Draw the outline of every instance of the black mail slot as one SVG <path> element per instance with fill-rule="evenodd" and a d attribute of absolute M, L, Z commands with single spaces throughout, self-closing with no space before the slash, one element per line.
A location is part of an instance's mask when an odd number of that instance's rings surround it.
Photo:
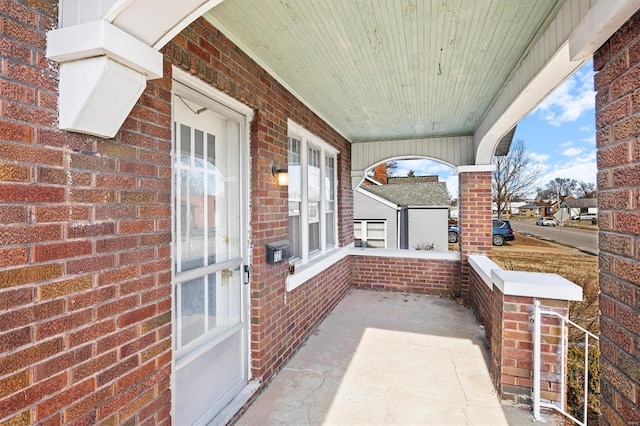
<path fill-rule="evenodd" d="M 270 243 L 266 245 L 266 257 L 267 263 L 272 264 L 278 263 L 288 259 L 291 255 L 291 248 L 289 240 L 277 241 L 279 242 Z"/>

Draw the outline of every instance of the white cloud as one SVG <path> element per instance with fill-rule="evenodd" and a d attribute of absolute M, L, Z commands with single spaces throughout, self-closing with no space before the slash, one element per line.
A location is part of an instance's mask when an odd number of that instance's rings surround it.
<path fill-rule="evenodd" d="M 434 175 L 445 176 L 453 172 L 453 168 L 446 164 L 432 160 L 422 159 L 413 159 L 409 160 L 397 160 L 397 168 L 394 175 L 401 177 L 406 176 L 411 170 L 418 176 Z"/>
<path fill-rule="evenodd" d="M 567 141 L 561 144 L 562 149 L 563 148 L 568 148 L 573 146 L 574 145 L 572 141 Z"/>
<path fill-rule="evenodd" d="M 533 152 L 530 152 L 529 154 L 532 161 L 538 163 L 545 163 L 550 157 L 549 155 L 545 154 L 541 154 Z"/>
<path fill-rule="evenodd" d="M 563 161 L 557 163 L 552 166 L 544 173 L 542 173 L 537 183 L 537 187 L 543 187 L 551 180 L 558 178 L 570 178 L 580 181 L 596 183 L 596 176 L 597 172 L 596 161 L 596 151 L 592 150 L 579 156 Z"/>
<path fill-rule="evenodd" d="M 562 155 L 572 157 L 581 154 L 583 151 L 583 149 L 581 148 L 570 147 L 562 151 Z"/>
<path fill-rule="evenodd" d="M 582 132 L 593 132 L 593 131 L 592 127 L 588 126 L 583 126 L 578 129 Z"/>
<path fill-rule="evenodd" d="M 448 176 L 445 181 L 447 186 L 448 191 L 451 199 L 457 199 L 458 197 L 458 186 L 459 184 L 458 175 L 453 174 L 449 176 Z"/>
<path fill-rule="evenodd" d="M 564 123 L 576 121 L 583 113 L 594 109 L 595 105 L 595 92 L 593 88 L 593 71 L 587 66 L 583 67 L 545 99 L 534 111 L 540 112 L 542 118 L 550 124 L 555 126 L 559 126 Z"/>
<path fill-rule="evenodd" d="M 589 144 L 590 145 L 595 145 L 596 143 L 596 138 L 595 134 L 594 134 L 587 138 L 582 138 L 581 141 Z"/>

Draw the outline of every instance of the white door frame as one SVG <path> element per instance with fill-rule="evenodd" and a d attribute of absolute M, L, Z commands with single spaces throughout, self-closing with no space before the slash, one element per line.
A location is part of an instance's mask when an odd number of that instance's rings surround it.
<path fill-rule="evenodd" d="M 251 166 L 249 146 L 250 142 L 250 127 L 254 114 L 253 109 L 207 84 L 173 65 L 172 70 L 172 101 L 174 100 L 176 95 L 195 97 L 214 108 L 218 106 L 232 110 L 246 118 L 240 134 L 240 170 L 242 193 L 240 199 L 240 235 L 246 235 L 246 240 L 240 247 L 242 260 L 246 266 L 251 265 L 251 254 L 250 204 L 250 178 Z M 251 353 L 250 349 L 251 333 L 250 310 L 250 283 L 242 286 L 242 314 L 246 325 L 245 348 L 244 353 L 246 358 L 244 362 L 248 384 L 251 380 Z M 175 332 L 172 332 L 172 359 L 171 366 L 172 370 L 171 379 L 172 399 L 171 406 L 172 418 L 175 414 L 175 404 L 176 400 L 175 387 L 176 360 L 175 353 Z M 173 165 L 175 160 L 175 151 L 172 147 L 171 153 L 172 159 L 172 186 L 172 199 L 171 203 L 172 211 L 172 234 L 175 230 L 175 211 L 176 213 Z M 175 251 L 174 236 L 172 235 L 171 256 L 172 282 L 172 288 L 175 274 Z M 171 119 L 172 143 L 176 140 L 175 135 L 175 114 L 173 102 Z M 172 310 L 175 303 L 173 288 L 171 294 Z"/>

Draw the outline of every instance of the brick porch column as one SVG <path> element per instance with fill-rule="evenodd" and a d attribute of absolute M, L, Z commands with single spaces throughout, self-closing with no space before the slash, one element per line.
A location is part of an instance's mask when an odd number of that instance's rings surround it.
<path fill-rule="evenodd" d="M 461 166 L 456 168 L 459 180 L 459 192 L 458 196 L 459 216 L 460 252 L 461 256 L 460 287 L 457 295 L 468 301 L 469 295 L 469 270 L 468 255 L 473 254 L 480 254 L 492 257 L 492 195 L 491 184 L 494 165 L 478 165 L 476 166 Z"/>
<path fill-rule="evenodd" d="M 640 15 L 637 11 L 594 55 L 596 102 L 596 125 L 598 176 L 599 261 L 600 309 L 600 347 L 601 425 L 640 424 L 640 322 L 637 317 L 640 306 L 640 140 L 638 136 L 640 123 Z"/>
<path fill-rule="evenodd" d="M 534 384 L 534 326 L 533 319 L 535 302 L 540 301 L 542 311 L 552 311 L 567 318 L 569 311 L 569 301 L 582 301 L 582 288 L 560 276 L 555 274 L 503 270 L 486 256 L 480 255 L 469 255 L 470 264 L 472 304 L 478 319 L 484 325 L 491 352 L 490 373 L 501 400 L 506 400 L 521 404 L 532 405 Z M 541 319 L 541 350 L 540 382 L 541 400 L 556 404 L 561 400 L 562 384 L 561 372 L 563 363 L 566 358 L 566 346 L 562 346 L 561 338 L 564 326 L 557 317 L 544 314 Z"/>

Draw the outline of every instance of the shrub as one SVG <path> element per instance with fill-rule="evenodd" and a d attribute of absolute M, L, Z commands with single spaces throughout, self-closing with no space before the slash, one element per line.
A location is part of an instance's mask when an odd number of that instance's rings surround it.
<path fill-rule="evenodd" d="M 414 244 L 414 249 L 417 250 L 425 250 L 430 251 L 435 249 L 435 244 L 430 242 L 421 242 L 415 245 Z"/>

